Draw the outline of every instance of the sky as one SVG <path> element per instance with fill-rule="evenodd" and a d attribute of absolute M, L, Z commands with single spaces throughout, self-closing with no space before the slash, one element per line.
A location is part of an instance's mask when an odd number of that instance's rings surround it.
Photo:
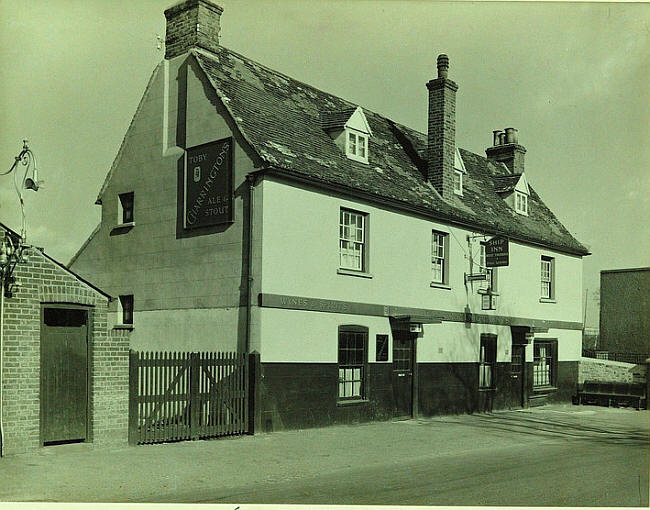
<path fill-rule="evenodd" d="M 457 82 L 456 144 L 481 155 L 492 142 L 492 130 L 517 127 L 520 144 L 526 147 L 526 173 L 529 182 L 571 233 L 593 253 L 584 259 L 584 289 L 587 293 L 587 326 L 598 326 L 596 300 L 600 270 L 650 266 L 650 3 L 451 2 L 379 0 L 334 1 L 328 0 L 222 0 L 221 44 L 256 61 L 425 133 L 428 96 L 425 83 L 436 76 L 436 56 L 445 52 L 450 58 L 449 77 Z M 39 177 L 46 182 L 38 192 L 25 191 L 27 239 L 66 264 L 100 221 L 100 207 L 93 204 L 154 68 L 165 57 L 157 38 L 164 38 L 164 9 L 177 2 L 165 0 L 0 0 L 0 173 L 9 169 L 26 138 L 37 158 Z M 0 176 L 0 221 L 20 232 L 20 209 L 11 176 Z"/>

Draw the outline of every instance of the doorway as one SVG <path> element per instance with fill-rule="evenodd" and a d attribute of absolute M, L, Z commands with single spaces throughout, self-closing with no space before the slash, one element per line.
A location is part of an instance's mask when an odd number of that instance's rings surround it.
<path fill-rule="evenodd" d="M 413 376 L 415 359 L 414 354 L 414 348 L 416 335 L 405 331 L 393 330 L 393 370 L 392 374 L 393 382 L 393 391 L 396 405 L 395 412 L 395 418 L 411 418 L 413 415 Z"/>
<path fill-rule="evenodd" d="M 88 313 L 87 309 L 50 305 L 45 305 L 42 310 L 41 335 L 41 440 L 43 445 L 83 441 L 87 439 L 88 411 Z"/>

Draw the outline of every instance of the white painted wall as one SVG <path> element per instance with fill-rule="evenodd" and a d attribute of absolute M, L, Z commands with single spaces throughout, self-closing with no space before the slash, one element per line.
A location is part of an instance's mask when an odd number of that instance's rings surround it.
<path fill-rule="evenodd" d="M 514 242 L 510 242 L 510 266 L 498 270 L 499 302 L 496 311 L 481 311 L 478 283 L 464 285 L 464 273 L 470 271 L 468 239 L 469 231 L 422 219 L 326 194 L 287 185 L 269 180 L 264 181 L 264 233 L 262 265 L 263 269 L 262 292 L 453 311 L 463 311 L 468 304 L 472 312 L 520 317 L 580 322 L 582 318 L 581 310 L 582 268 L 581 258 Z M 370 279 L 337 274 L 339 265 L 338 242 L 339 210 L 342 206 L 368 214 L 368 238 Z M 431 229 L 448 232 L 450 244 L 450 290 L 431 287 Z M 542 254 L 556 257 L 556 303 L 540 303 L 540 258 Z M 475 240 L 470 248 L 474 259 L 478 263 L 479 240 Z"/>
<path fill-rule="evenodd" d="M 338 327 L 342 325 L 358 325 L 368 327 L 368 360 L 373 363 L 376 359 L 376 334 L 389 334 L 389 362 L 392 362 L 392 337 L 388 318 L 332 313 L 266 308 L 259 309 L 261 317 L 261 333 L 262 339 L 261 362 L 305 362 L 338 363 Z"/>

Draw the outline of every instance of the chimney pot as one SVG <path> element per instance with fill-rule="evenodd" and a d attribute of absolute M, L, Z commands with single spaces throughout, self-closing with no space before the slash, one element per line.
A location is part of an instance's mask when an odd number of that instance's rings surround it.
<path fill-rule="evenodd" d="M 505 129 L 506 137 L 506 143 L 510 144 L 512 143 L 516 144 L 517 142 L 517 130 L 514 128 L 507 128 Z"/>
<path fill-rule="evenodd" d="M 499 143 L 499 139 L 500 133 L 503 131 L 499 130 L 494 130 L 493 133 L 493 146 L 497 146 L 501 143 Z"/>
<path fill-rule="evenodd" d="M 440 54 L 437 58 L 438 78 L 448 78 L 449 61 L 449 57 L 445 54 Z"/>
<path fill-rule="evenodd" d="M 499 138 L 499 144 L 497 145 L 504 145 L 505 143 L 506 138 L 506 134 L 504 132 L 500 132 L 498 136 Z"/>

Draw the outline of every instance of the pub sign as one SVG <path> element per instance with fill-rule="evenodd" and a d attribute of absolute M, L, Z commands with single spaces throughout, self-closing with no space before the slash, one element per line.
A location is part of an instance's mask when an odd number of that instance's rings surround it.
<path fill-rule="evenodd" d="M 500 267 L 509 265 L 509 244 L 507 238 L 500 236 L 495 236 L 486 242 L 485 246 L 486 262 L 486 267 Z"/>
<path fill-rule="evenodd" d="M 232 199 L 232 138 L 221 140 L 186 149 L 184 184 L 184 228 L 189 229 L 216 225 L 233 222 Z"/>

